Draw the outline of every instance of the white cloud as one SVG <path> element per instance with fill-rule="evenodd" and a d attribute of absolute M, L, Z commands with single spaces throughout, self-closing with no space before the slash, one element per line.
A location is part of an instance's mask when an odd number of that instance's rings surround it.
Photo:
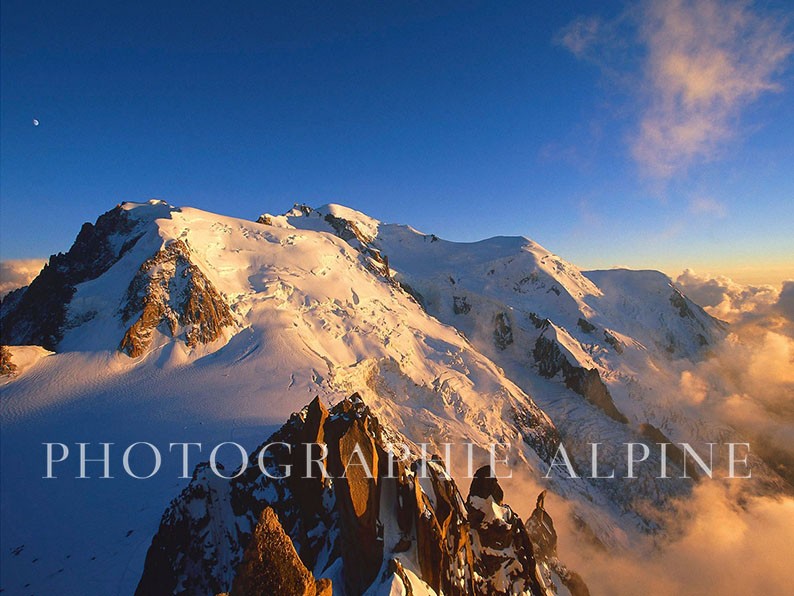
<path fill-rule="evenodd" d="M 741 481 L 715 481 L 698 482 L 691 494 L 653 512 L 664 531 L 652 536 L 632 536 L 626 548 L 595 549 L 572 516 L 577 506 L 559 496 L 549 496 L 545 502 L 559 535 L 559 558 L 583 577 L 592 594 L 663 596 L 671 594 L 785 594 L 791 582 L 790 552 L 794 539 L 794 499 L 790 496 L 750 494 Z M 772 286 L 746 286 L 727 278 L 703 275 L 687 269 L 675 282 L 685 293 L 713 314 L 719 312 L 732 321 L 728 340 L 713 349 L 711 356 L 696 364 L 680 361 L 677 391 L 684 407 L 700 413 L 702 418 L 731 425 L 751 444 L 751 451 L 788 479 L 794 478 L 794 333 L 787 335 L 794 317 L 794 281 L 785 282 L 782 290 Z M 503 483 L 509 503 L 526 517 L 539 488 L 521 477 Z M 619 531 L 614 532 L 615 542 L 622 543 Z M 512 495 L 530 495 L 523 502 Z"/>
<path fill-rule="evenodd" d="M 794 47 L 787 37 L 780 19 L 762 15 L 750 3 L 739 0 L 650 0 L 609 21 L 593 17 L 577 19 L 560 33 L 557 41 L 579 58 L 596 63 L 608 74 L 633 69 L 632 56 L 641 56 L 638 75 L 632 100 L 642 106 L 634 132 L 630 137 L 630 152 L 645 172 L 660 178 L 667 178 L 697 162 L 716 158 L 725 142 L 735 135 L 742 111 L 762 94 L 780 89 L 775 77 L 786 64 Z M 623 26 L 628 22 L 633 23 L 633 29 Z"/>
<path fill-rule="evenodd" d="M 713 316 L 730 323 L 747 322 L 748 318 L 755 320 L 771 315 L 774 307 L 778 302 L 781 292 L 772 285 L 746 285 L 737 283 L 725 276 L 712 276 L 699 274 L 688 268 L 675 280 L 675 284 L 691 299 L 703 307 Z"/>
<path fill-rule="evenodd" d="M 790 523 L 794 512 L 794 498 L 740 497 L 733 493 L 730 486 L 711 482 L 698 485 L 689 499 L 677 503 L 667 520 L 678 530 L 672 532 L 675 538 L 638 547 L 631 553 L 619 553 L 588 549 L 584 540 L 566 541 L 576 533 L 560 532 L 560 554 L 573 569 L 581 573 L 593 594 L 665 596 L 671 594 L 784 594 L 791 582 L 790 549 L 794 539 L 794 526 Z M 558 517 L 551 511 L 556 524 Z"/>
<path fill-rule="evenodd" d="M 635 543 L 630 551 L 591 550 L 567 517 L 555 514 L 554 500 L 548 505 L 559 531 L 561 559 L 583 576 L 593 594 L 662 596 L 668 594 L 783 594 L 791 583 L 790 548 L 794 541 L 794 500 L 789 496 L 749 495 L 739 482 L 711 482 L 698 483 L 690 496 L 674 502 L 669 510 L 658 511 L 665 533 Z M 699 413 L 701 417 L 731 425 L 751 446 L 751 450 L 790 482 L 794 482 L 794 281 L 784 282 L 782 290 L 771 286 L 743 286 L 726 277 L 711 277 L 686 270 L 675 282 L 686 294 L 710 311 L 732 321 L 728 338 L 720 345 L 713 347 L 710 357 L 692 365 L 681 360 L 677 391 L 683 405 Z"/>
<path fill-rule="evenodd" d="M 690 203 L 689 209 L 692 214 L 699 215 L 708 215 L 720 218 L 726 217 L 727 213 L 727 209 L 724 204 L 711 197 L 698 196 L 691 200 Z"/>
<path fill-rule="evenodd" d="M 722 142 L 734 134 L 734 122 L 740 111 L 764 92 L 779 89 L 773 77 L 793 51 L 777 21 L 759 16 L 744 2 L 733 2 L 673 0 L 649 3 L 639 34 L 648 51 L 645 73 L 649 102 L 632 145 L 634 157 L 653 174 L 667 176 L 688 166 L 693 160 L 713 158 Z"/>
<path fill-rule="evenodd" d="M 591 16 L 587 17 L 579 17 L 561 31 L 558 36 L 558 42 L 565 47 L 578 58 L 587 59 L 591 56 L 593 47 L 598 44 L 603 40 L 606 21 L 596 16 Z"/>
<path fill-rule="evenodd" d="M 674 282 L 682 291 L 711 314 L 731 323 L 729 336 L 722 344 L 714 348 L 710 357 L 681 372 L 679 383 L 679 393 L 683 401 L 707 409 L 707 415 L 732 426 L 751 439 L 760 455 L 790 481 L 794 483 L 794 281 L 785 281 L 781 290 L 771 286 L 752 286 L 739 284 L 726 277 L 710 277 L 687 270 Z"/>
<path fill-rule="evenodd" d="M 26 259 L 22 260 L 12 260 L 0 261 L 0 299 L 15 289 L 28 285 L 38 274 L 46 262 L 44 259 Z"/>
<path fill-rule="evenodd" d="M 783 284 L 776 307 L 779 314 L 789 320 L 794 322 L 794 281 L 786 281 Z"/>

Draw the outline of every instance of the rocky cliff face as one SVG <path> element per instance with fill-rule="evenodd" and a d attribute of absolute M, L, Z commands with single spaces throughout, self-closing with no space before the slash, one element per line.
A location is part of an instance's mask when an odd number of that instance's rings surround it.
<path fill-rule="evenodd" d="M 477 592 L 482 594 L 545 594 L 546 583 L 541 576 L 535 557 L 532 543 L 522 521 L 503 500 L 503 492 L 488 466 L 475 472 L 466 506 L 473 535 L 477 577 Z"/>
<path fill-rule="evenodd" d="M 421 593 L 457 595 L 484 594 L 548 594 L 552 591 L 535 559 L 532 542 L 521 520 L 503 503 L 501 489 L 486 467 L 478 471 L 466 502 L 440 460 L 390 457 L 389 445 L 401 443 L 399 435 L 380 424 L 356 393 L 328 411 L 318 398 L 289 420 L 278 432 L 252 454 L 246 469 L 236 478 L 226 481 L 211 473 L 206 463 L 198 467 L 189 486 L 170 505 L 149 550 L 137 594 L 259 594 L 330 594 Z M 314 445 L 313 463 L 308 465 L 303 447 L 307 443 Z"/>
<path fill-rule="evenodd" d="M 273 508 L 266 507 L 262 513 L 247 547 L 234 580 L 230 596 L 248 596 L 254 594 L 293 594 L 297 596 L 332 596 L 332 582 L 327 579 L 316 580 L 299 558 L 290 538 L 284 531 Z"/>
<path fill-rule="evenodd" d="M 219 338 L 224 327 L 231 326 L 234 321 L 229 307 L 214 286 L 191 260 L 189 248 L 184 241 L 178 239 L 172 241 L 143 263 L 130 284 L 126 296 L 126 303 L 120 313 L 124 322 L 134 321 L 127 330 L 118 348 L 134 358 L 148 351 L 153 332 L 158 328 L 169 333 L 171 337 L 176 337 L 180 329 L 184 330 L 184 341 L 190 348 L 200 343 L 209 343 Z"/>
<path fill-rule="evenodd" d="M 49 262 L 28 287 L 22 290 L 10 300 L 3 301 L 1 316 L 2 322 L 2 342 L 12 345 L 39 345 L 53 351 L 63 336 L 68 306 L 75 292 L 76 285 L 96 278 L 103 274 L 129 250 L 134 246 L 141 236 L 140 223 L 119 205 L 118 206 L 99 217 L 95 224 L 85 223 L 69 252 L 50 256 Z"/>
<path fill-rule="evenodd" d="M 16 372 L 17 368 L 16 364 L 12 361 L 12 357 L 9 349 L 5 346 L 0 346 L 0 376 L 11 376 Z"/>
<path fill-rule="evenodd" d="M 538 563 L 544 580 L 555 585 L 561 584 L 566 587 L 572 596 L 589 596 L 590 592 L 581 576 L 567 568 L 559 559 L 557 553 L 557 534 L 551 517 L 544 509 L 546 492 L 544 490 L 538 497 L 534 511 L 526 522 L 526 531 L 533 545 L 535 557 Z"/>
<path fill-rule="evenodd" d="M 552 378 L 559 374 L 567 387 L 580 395 L 599 408 L 612 419 L 622 423 L 627 423 L 628 419 L 618 410 L 607 387 L 601 378 L 597 369 L 580 366 L 571 362 L 563 353 L 557 340 L 548 338 L 541 334 L 536 341 L 532 354 L 540 375 L 546 378 Z"/>
<path fill-rule="evenodd" d="M 31 284 L 8 295 L 0 307 L 3 342 L 10 345 L 39 345 L 55 351 L 67 331 L 89 321 L 98 314 L 96 310 L 81 310 L 78 316 L 69 310 L 79 285 L 99 278 L 135 247 L 143 236 L 156 230 L 156 217 L 170 217 L 174 208 L 161 201 L 150 201 L 145 215 L 133 214 L 123 203 L 99 217 L 95 224 L 85 223 L 69 252 L 51 256 L 48 264 Z M 130 281 L 118 313 L 126 329 L 118 348 L 134 358 L 148 351 L 155 330 L 183 340 L 189 347 L 212 342 L 220 337 L 223 329 L 234 323 L 230 308 L 221 295 L 192 259 L 189 244 L 181 239 L 171 239 L 141 264 Z"/>

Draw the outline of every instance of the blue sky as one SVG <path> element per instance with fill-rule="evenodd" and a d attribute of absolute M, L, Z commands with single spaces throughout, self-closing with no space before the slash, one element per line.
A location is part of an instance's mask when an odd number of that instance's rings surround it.
<path fill-rule="evenodd" d="M 688 266 L 745 280 L 774 282 L 794 276 L 794 74 L 792 67 L 792 10 L 786 2 L 739 4 L 731 2 L 562 3 L 494 2 L 190 2 L 89 3 L 4 0 L 2 4 L 2 155 L 0 183 L 0 258 L 39 258 L 68 248 L 82 224 L 122 201 L 156 198 L 242 217 L 287 210 L 294 202 L 347 204 L 385 221 L 403 222 L 453 240 L 474 240 L 493 235 L 526 235 L 582 267 L 659 268 L 673 275 Z"/>

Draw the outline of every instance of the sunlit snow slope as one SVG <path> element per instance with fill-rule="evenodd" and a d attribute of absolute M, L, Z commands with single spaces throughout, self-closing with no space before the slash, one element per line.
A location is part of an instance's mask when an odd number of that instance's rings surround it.
<path fill-rule="evenodd" d="M 674 440 L 707 440 L 731 436 L 732 431 L 685 411 L 665 392 L 682 363 L 701 358 L 723 337 L 724 327 L 679 293 L 661 273 L 624 271 L 582 272 L 526 238 L 495 238 L 472 244 L 451 243 L 404 226 L 388 225 L 342 206 L 298 207 L 283 216 L 262 216 L 257 223 L 154 201 L 121 204 L 83 229 L 68 254 L 51 257 L 50 264 L 28 288 L 9 294 L 2 306 L 3 342 L 19 365 L 14 375 L 0 379 L 2 434 L 2 589 L 11 594 L 130 594 L 140 578 L 144 556 L 166 505 L 188 481 L 181 479 L 181 452 L 168 453 L 170 442 L 203 443 L 203 452 L 191 451 L 190 470 L 221 441 L 236 441 L 249 451 L 316 395 L 329 405 L 357 390 L 382 422 L 415 443 L 507 443 L 515 476 L 548 486 L 571 503 L 576 513 L 605 544 L 628 544 L 632 533 L 654 528 L 633 506 L 634 499 L 658 500 L 690 490 L 692 482 L 659 484 L 648 471 L 627 491 L 605 481 L 541 479 L 561 437 L 578 465 L 588 461 L 587 442 L 654 441 L 659 432 Z M 142 440 L 156 445 L 163 454 L 163 469 L 149 480 L 130 479 L 121 466 L 125 447 Z M 101 479 L 102 463 L 87 463 L 87 479 L 78 479 L 78 443 L 87 443 L 87 457 L 100 457 L 103 443 L 110 443 L 110 479 Z M 72 457 L 53 467 L 58 479 L 44 479 L 46 442 L 68 444 Z M 141 476 L 152 469 L 152 453 L 140 447 L 131 462 Z M 779 480 L 759 463 L 759 480 L 774 488 Z M 237 450 L 228 447 L 221 455 L 234 467 Z"/>

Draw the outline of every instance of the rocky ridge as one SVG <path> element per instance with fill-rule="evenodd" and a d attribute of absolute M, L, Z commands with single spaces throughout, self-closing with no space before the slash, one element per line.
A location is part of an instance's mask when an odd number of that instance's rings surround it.
<path fill-rule="evenodd" d="M 291 594 L 369 594 L 384 593 L 470 595 L 513 594 L 550 595 L 562 584 L 559 567 L 540 568 L 527 527 L 504 502 L 497 479 L 491 478 L 487 467 L 477 471 L 466 502 L 439 459 L 396 458 L 391 447 L 402 443 L 400 436 L 379 422 L 356 393 L 328 410 L 317 398 L 252 453 L 245 471 L 230 481 L 216 477 L 205 463 L 198 466 L 188 487 L 170 505 L 149 550 L 137 594 L 273 593 L 271 586 L 293 586 Z M 310 471 L 302 446 L 312 444 L 314 461 L 323 463 L 329 475 L 325 479 L 317 462 Z"/>
<path fill-rule="evenodd" d="M 121 310 L 122 320 L 126 323 L 134 319 L 121 341 L 119 349 L 132 357 L 140 356 L 149 348 L 153 332 L 159 328 L 169 332 L 171 337 L 176 337 L 180 328 L 185 328 L 184 339 L 188 347 L 212 342 L 221 336 L 223 328 L 233 325 L 234 321 L 230 308 L 219 293 L 198 267 L 191 261 L 189 248 L 186 242 L 177 239 L 170 242 L 142 264 L 129 286 L 126 296 L 126 303 Z"/>
<path fill-rule="evenodd" d="M 67 327 L 67 310 L 78 284 L 97 278 L 107 271 L 128 251 L 135 245 L 143 234 L 141 223 L 120 205 L 98 217 L 95 224 L 85 223 L 69 251 L 51 256 L 41 272 L 26 288 L 18 290 L 6 297 L 0 309 L 0 321 L 2 329 L 2 343 L 14 345 L 39 345 L 49 350 L 55 350 Z"/>

